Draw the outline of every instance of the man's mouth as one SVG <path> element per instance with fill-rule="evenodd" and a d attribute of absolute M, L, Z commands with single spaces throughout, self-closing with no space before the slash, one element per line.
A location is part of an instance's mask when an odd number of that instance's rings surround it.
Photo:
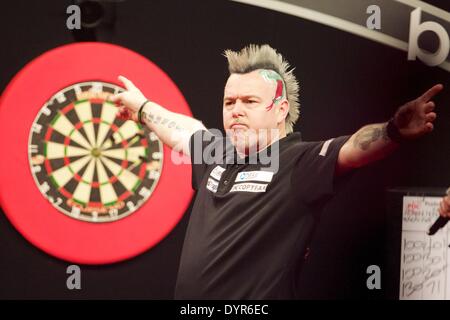
<path fill-rule="evenodd" d="M 233 124 L 229 127 L 232 129 L 246 129 L 247 127 L 247 126 L 242 124 L 236 123 L 234 124 Z"/>

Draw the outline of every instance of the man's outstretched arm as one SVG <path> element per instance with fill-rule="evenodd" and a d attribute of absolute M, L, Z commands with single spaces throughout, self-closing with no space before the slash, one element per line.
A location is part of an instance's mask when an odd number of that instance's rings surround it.
<path fill-rule="evenodd" d="M 371 124 L 363 127 L 354 134 L 351 137 L 342 147 L 339 153 L 335 174 L 338 175 L 342 174 L 353 168 L 358 168 L 385 157 L 394 151 L 399 145 L 399 141 L 407 141 L 415 139 L 428 133 L 433 130 L 433 122 L 436 118 L 436 114 L 434 111 L 435 105 L 431 98 L 443 89 L 443 85 L 439 84 L 434 86 L 418 98 L 405 104 L 399 108 L 390 122 L 375 124 Z"/>
<path fill-rule="evenodd" d="M 127 90 L 112 97 L 111 100 L 120 106 L 119 111 L 119 116 L 123 118 L 138 121 L 138 112 L 141 106 L 145 103 L 141 113 L 141 122 L 145 123 L 159 138 L 162 142 L 170 147 L 189 156 L 189 139 L 194 132 L 200 129 L 205 129 L 204 125 L 199 121 L 191 117 L 172 112 L 157 104 L 150 101 L 146 103 L 147 99 L 137 87 L 129 80 L 120 75 L 119 79 L 124 85 Z"/>

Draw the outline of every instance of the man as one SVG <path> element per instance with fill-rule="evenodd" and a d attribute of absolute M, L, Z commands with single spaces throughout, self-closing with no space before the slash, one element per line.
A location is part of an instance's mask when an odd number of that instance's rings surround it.
<path fill-rule="evenodd" d="M 288 62 L 271 47 L 250 45 L 239 52 L 225 51 L 230 73 L 224 90 L 223 111 L 223 124 L 227 134 L 226 140 L 213 135 L 199 121 L 170 111 L 146 98 L 127 78 L 119 77 L 128 90 L 113 97 L 113 101 L 120 105 L 120 116 L 144 123 L 166 144 L 191 156 L 193 164 L 192 186 L 197 192 L 183 247 L 175 294 L 175 299 L 291 299 L 296 297 L 296 280 L 321 208 L 330 199 L 343 176 L 348 172 L 382 158 L 394 151 L 403 141 L 412 140 L 431 132 L 436 115 L 433 111 L 435 105 L 430 99 L 444 88 L 439 83 L 418 98 L 403 105 L 389 122 L 367 125 L 350 136 L 343 136 L 323 142 L 302 142 L 298 133 L 293 133 L 293 127 L 299 116 L 298 84 Z M 261 161 L 263 152 L 279 167 L 268 169 Z M 215 150 L 200 161 L 195 158 L 199 150 Z"/>
<path fill-rule="evenodd" d="M 448 188 L 446 192 L 448 194 L 441 200 L 440 204 L 439 211 L 440 216 L 450 218 L 450 188 Z"/>

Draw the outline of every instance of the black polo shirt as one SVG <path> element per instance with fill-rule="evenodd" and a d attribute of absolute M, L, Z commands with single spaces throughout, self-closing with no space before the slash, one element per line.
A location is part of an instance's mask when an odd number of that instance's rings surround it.
<path fill-rule="evenodd" d="M 279 161 L 279 166 L 268 165 L 266 160 L 245 158 L 245 163 L 236 164 L 236 150 L 225 139 L 213 136 L 209 131 L 199 130 L 191 138 L 192 184 L 197 193 L 184 242 L 175 292 L 175 299 L 293 299 L 297 297 L 296 282 L 320 210 L 335 192 L 336 183 L 334 173 L 339 150 L 350 136 L 344 136 L 320 142 L 303 142 L 299 133 L 293 133 L 279 140 L 277 153 L 275 147 L 266 149 L 274 161 Z M 199 144 L 206 157 L 200 164 L 198 158 Z M 219 144 L 224 147 L 212 152 Z"/>

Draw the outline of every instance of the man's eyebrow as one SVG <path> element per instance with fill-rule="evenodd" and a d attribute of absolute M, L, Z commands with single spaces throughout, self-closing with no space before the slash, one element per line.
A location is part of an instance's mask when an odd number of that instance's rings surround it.
<path fill-rule="evenodd" d="M 249 95 L 237 96 L 226 96 L 224 97 L 224 101 L 227 100 L 234 100 L 238 98 L 245 99 L 255 98 L 261 100 L 261 98 L 259 96 L 250 94 Z"/>

